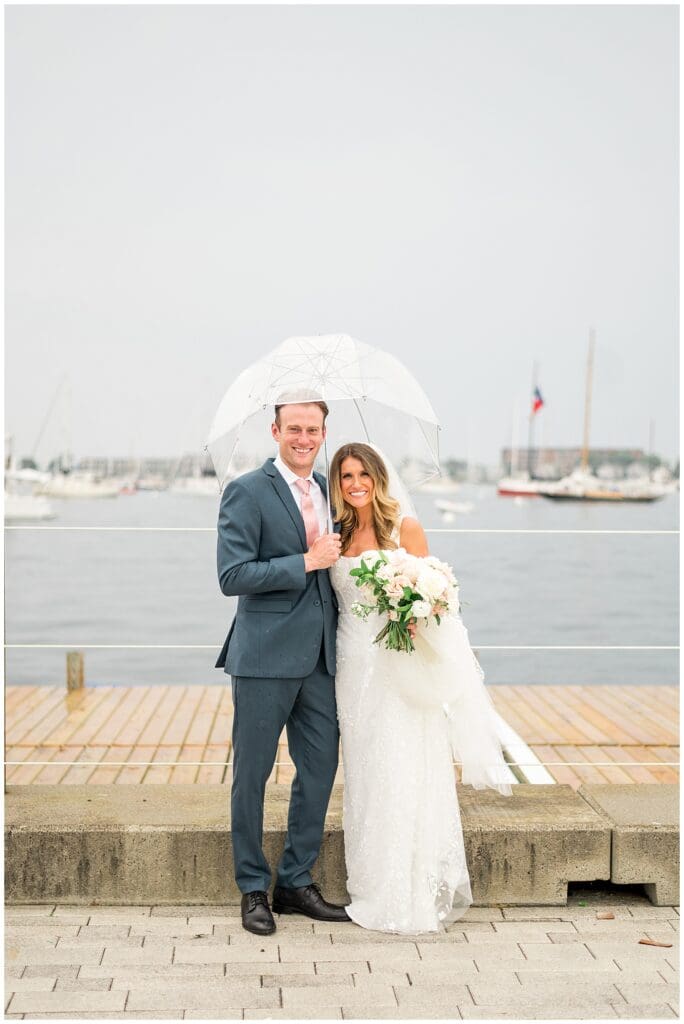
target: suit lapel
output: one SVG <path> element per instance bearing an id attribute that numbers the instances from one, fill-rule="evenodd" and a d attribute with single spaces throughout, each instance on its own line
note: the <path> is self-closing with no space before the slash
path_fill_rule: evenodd
<path id="1" fill-rule="evenodd" d="M 293 522 L 298 532 L 304 551 L 307 551 L 306 535 L 304 525 L 303 518 L 290 489 L 290 488 L 277 468 L 274 466 L 273 461 L 269 459 L 263 466 L 262 469 L 270 478 L 275 491 L 283 503 Z"/>

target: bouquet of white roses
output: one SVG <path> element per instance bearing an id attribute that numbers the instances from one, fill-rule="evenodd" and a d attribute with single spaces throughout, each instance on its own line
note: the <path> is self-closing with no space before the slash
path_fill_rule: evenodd
<path id="1" fill-rule="evenodd" d="M 375 643 L 383 643 L 390 650 L 413 652 L 415 647 L 407 626 L 413 620 L 427 624 L 433 619 L 438 626 L 442 616 L 454 606 L 458 611 L 458 584 L 449 565 L 431 556 L 419 557 L 408 554 L 403 548 L 392 551 L 367 551 L 362 555 L 360 567 L 351 570 L 350 575 L 356 578 L 356 584 L 362 591 L 363 599 L 352 606 L 352 613 L 366 620 L 372 611 L 386 616 L 387 620 L 375 638 Z"/>

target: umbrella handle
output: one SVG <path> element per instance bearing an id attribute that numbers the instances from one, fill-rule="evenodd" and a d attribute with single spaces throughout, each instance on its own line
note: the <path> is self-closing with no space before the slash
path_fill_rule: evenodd
<path id="1" fill-rule="evenodd" d="M 327 436 L 324 442 L 325 468 L 325 472 L 327 485 L 327 521 L 328 533 L 332 534 L 334 532 L 331 505 L 329 467 L 329 461 L 327 443 Z"/>

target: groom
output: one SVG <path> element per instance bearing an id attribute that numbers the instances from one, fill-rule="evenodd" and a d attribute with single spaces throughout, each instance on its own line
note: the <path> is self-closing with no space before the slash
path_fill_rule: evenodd
<path id="1" fill-rule="evenodd" d="M 337 607 L 327 570 L 340 556 L 340 539 L 336 533 L 327 533 L 326 480 L 312 468 L 325 436 L 326 403 L 298 395 L 300 404 L 288 403 L 286 394 L 276 407 L 272 435 L 279 447 L 278 457 L 267 460 L 261 468 L 233 480 L 223 492 L 218 523 L 218 575 L 223 594 L 238 597 L 236 616 L 216 665 L 231 675 L 234 712 L 233 730 L 232 839 L 236 881 L 242 893 L 241 910 L 244 929 L 262 936 L 276 931 L 268 899 L 271 873 L 262 848 L 265 785 L 274 765 L 282 729 L 286 727 L 289 751 L 297 771 L 292 786 L 285 848 L 278 867 L 272 907 L 276 913 L 300 913 L 321 921 L 349 921 L 345 908 L 326 902 L 309 874 L 319 854 L 326 812 L 338 762 L 339 737 L 334 688 Z"/>

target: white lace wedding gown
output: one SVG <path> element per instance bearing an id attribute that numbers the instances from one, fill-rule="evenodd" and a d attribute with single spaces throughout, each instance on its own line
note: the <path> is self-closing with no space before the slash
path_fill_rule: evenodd
<path id="1" fill-rule="evenodd" d="M 393 685 L 394 667 L 408 668 L 418 677 L 430 671 L 418 650 L 412 654 L 387 652 L 372 641 L 383 624 L 376 614 L 363 621 L 349 610 L 360 594 L 349 571 L 361 562 L 359 558 L 341 557 L 329 571 L 339 604 L 336 692 L 344 768 L 343 819 L 350 905 L 346 909 L 354 922 L 369 929 L 410 934 L 440 930 L 445 919 L 461 916 L 472 902 L 446 716 L 443 708 L 425 709 L 409 705 Z"/>

